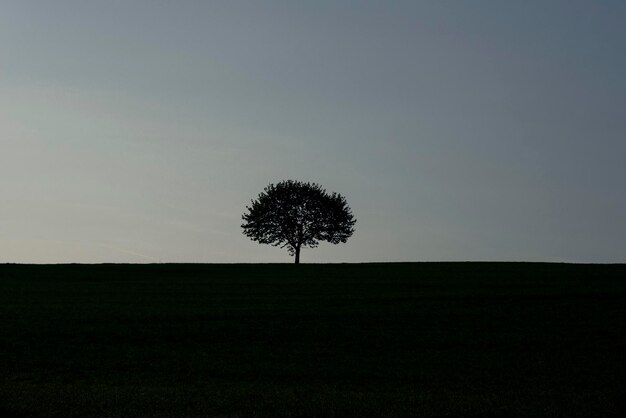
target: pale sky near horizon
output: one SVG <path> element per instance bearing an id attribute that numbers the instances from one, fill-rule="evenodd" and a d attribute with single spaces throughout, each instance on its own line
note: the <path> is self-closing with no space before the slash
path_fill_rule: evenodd
<path id="1" fill-rule="evenodd" d="M 345 196 L 357 219 L 356 232 L 347 244 L 302 250 L 302 262 L 432 261 L 459 260 L 626 262 L 626 2 L 620 0 L 320 1 L 1 0 L 0 13 L 0 262 L 292 262 L 286 250 L 252 242 L 241 233 L 241 216 L 247 204 L 269 183 L 289 178 L 316 182 Z"/>

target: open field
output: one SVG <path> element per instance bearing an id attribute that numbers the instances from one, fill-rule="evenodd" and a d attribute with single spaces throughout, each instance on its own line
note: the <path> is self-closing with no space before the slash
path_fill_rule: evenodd
<path id="1" fill-rule="evenodd" d="M 342 416 L 626 416 L 626 265 L 581 265 L 510 263 L 414 263 L 408 264 L 286 265 L 118 265 L 0 266 L 0 415 L 5 416 Z"/>

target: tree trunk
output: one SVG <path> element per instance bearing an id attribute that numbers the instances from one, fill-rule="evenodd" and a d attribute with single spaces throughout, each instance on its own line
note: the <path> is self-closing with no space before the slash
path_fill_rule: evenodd
<path id="1" fill-rule="evenodd" d="M 295 264 L 299 264 L 300 262 L 300 246 L 297 246 L 295 250 Z"/>

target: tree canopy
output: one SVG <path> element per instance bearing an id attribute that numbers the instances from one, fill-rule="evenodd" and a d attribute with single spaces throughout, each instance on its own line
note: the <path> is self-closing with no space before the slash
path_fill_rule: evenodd
<path id="1" fill-rule="evenodd" d="M 301 247 L 317 247 L 320 241 L 325 241 L 333 244 L 344 243 L 353 234 L 356 221 L 344 197 L 337 193 L 328 193 L 319 184 L 292 180 L 287 180 L 274 184 L 269 184 L 256 200 L 252 200 L 251 206 L 246 206 L 247 212 L 242 215 L 244 234 L 253 240 L 263 244 L 270 244 L 274 246 L 286 247 L 291 255 L 295 256 L 295 263 L 299 263 Z"/>

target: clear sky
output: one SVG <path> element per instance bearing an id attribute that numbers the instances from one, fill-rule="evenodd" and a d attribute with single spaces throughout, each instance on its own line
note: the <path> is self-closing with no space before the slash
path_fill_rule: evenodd
<path id="1" fill-rule="evenodd" d="M 626 1 L 618 0 L 325 1 L 3 0 L 0 6 L 0 262 L 292 262 L 286 251 L 247 240 L 240 227 L 244 207 L 269 183 L 287 179 L 314 181 L 345 196 L 357 219 L 355 235 L 345 244 L 302 251 L 302 262 L 494 260 L 626 262 Z"/>

